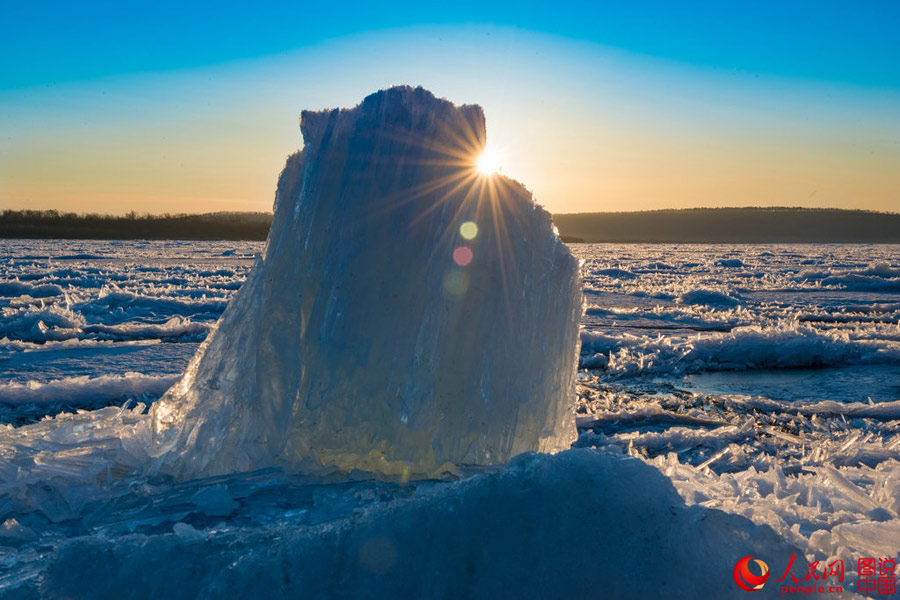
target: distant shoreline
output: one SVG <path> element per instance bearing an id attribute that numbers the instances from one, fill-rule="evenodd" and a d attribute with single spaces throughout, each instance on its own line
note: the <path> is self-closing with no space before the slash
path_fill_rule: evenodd
<path id="1" fill-rule="evenodd" d="M 780 208 L 709 208 L 622 212 L 557 214 L 552 217 L 562 239 L 569 243 L 869 243 L 900 243 L 900 214 L 857 210 Z M 232 212 L 171 215 L 138 215 L 134 213 L 124 216 L 65 213 L 54 211 L 0 211 L 0 239 L 228 240 L 262 241 L 266 239 L 273 217 L 271 213 Z"/>
<path id="2" fill-rule="evenodd" d="M 203 214 L 155 215 L 139 215 L 132 213 L 124 216 L 66 213 L 55 211 L 7 211 L 0 212 L 0 238 L 13 239 L 94 239 L 127 240 L 135 239 L 150 240 L 236 240 L 263 241 L 267 238 L 273 217 L 272 213 L 228 212 Z"/>

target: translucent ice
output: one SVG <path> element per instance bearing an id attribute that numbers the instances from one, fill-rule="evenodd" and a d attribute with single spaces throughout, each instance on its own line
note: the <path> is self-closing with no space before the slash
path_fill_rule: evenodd
<path id="1" fill-rule="evenodd" d="M 353 109 L 302 113 L 303 151 L 290 157 L 277 185 L 275 217 L 265 253 L 180 382 L 151 411 L 161 469 L 182 478 L 274 466 L 312 471 L 322 467 L 397 473 L 436 473 L 455 465 L 501 463 L 524 451 L 552 452 L 569 447 L 575 436 L 572 400 L 582 299 L 577 263 L 553 231 L 550 217 L 521 184 L 499 175 L 480 175 L 475 166 L 486 142 L 484 116 L 479 106 L 456 106 L 421 88 L 397 87 L 373 94 Z"/>

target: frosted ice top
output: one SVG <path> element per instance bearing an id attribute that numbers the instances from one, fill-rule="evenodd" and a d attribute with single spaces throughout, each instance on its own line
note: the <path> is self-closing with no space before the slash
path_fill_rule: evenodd
<path id="1" fill-rule="evenodd" d="M 475 168 L 485 140 L 485 119 L 479 106 L 457 106 L 421 88 L 398 87 L 374 93 L 353 109 L 302 113 L 303 151 L 290 157 L 278 182 L 274 221 L 265 252 L 178 384 L 152 408 L 155 438 L 163 470 L 181 477 L 226 473 L 270 466 L 314 472 L 324 467 L 404 474 L 434 474 L 457 465 L 502 463 L 524 451 L 554 452 L 569 447 L 576 436 L 572 404 L 582 298 L 577 262 L 554 232 L 550 218 L 521 184 L 500 175 L 483 175 Z"/>

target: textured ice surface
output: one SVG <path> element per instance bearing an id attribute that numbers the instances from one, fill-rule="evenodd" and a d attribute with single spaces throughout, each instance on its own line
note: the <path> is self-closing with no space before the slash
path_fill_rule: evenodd
<path id="1" fill-rule="evenodd" d="M 863 354 L 835 353 L 828 369 L 803 369 L 811 397 L 799 401 L 694 390 L 683 374 L 796 374 L 772 361 L 758 369 L 745 361 L 737 372 L 733 361 L 705 360 L 683 370 L 675 352 L 654 368 L 665 339 L 675 347 L 710 346 L 706 340 L 727 340 L 730 355 L 778 354 L 779 336 L 824 348 L 865 340 L 889 355 L 900 339 L 900 298 L 878 291 L 850 291 L 796 279 L 806 260 L 822 272 L 868 271 L 870 264 L 897 264 L 898 247 L 746 246 L 740 250 L 745 268 L 716 266 L 725 249 L 717 246 L 574 246 L 587 263 L 585 285 L 591 305 L 582 322 L 597 357 L 602 343 L 615 350 L 646 339 L 653 354 L 633 354 L 634 373 L 596 368 L 579 380 L 580 444 L 639 457 L 663 472 L 690 506 L 717 507 L 770 526 L 800 548 L 809 560 L 845 557 L 850 584 L 858 556 L 890 556 L 900 528 L 897 482 L 900 475 L 900 405 L 896 402 L 839 402 L 820 381 L 839 371 L 864 395 L 867 380 L 881 375 L 887 391 L 896 362 L 865 362 Z M 156 567 L 109 580 L 133 593 L 135 580 L 156 591 L 153 573 L 177 573 L 186 590 L 217 590 L 213 569 L 194 570 L 205 582 L 190 578 L 182 550 L 189 547 L 196 563 L 232 559 L 221 571 L 238 590 L 257 580 L 290 590 L 329 582 L 297 578 L 307 567 L 283 553 L 278 539 L 302 539 L 323 552 L 319 565 L 329 573 L 334 555 L 319 538 L 335 530 L 354 540 L 354 523 L 392 513 L 395 503 L 405 503 L 404 518 L 421 498 L 447 494 L 421 510 L 422 533 L 437 516 L 428 511 L 459 497 L 458 484 L 420 480 L 402 484 L 354 478 L 334 482 L 267 471 L 180 482 L 146 475 L 147 417 L 140 406 L 63 416 L 26 427 L 0 428 L 0 478 L 2 482 L 0 589 L 38 598 L 41 586 L 84 592 L 76 586 L 91 580 L 73 570 L 78 552 L 101 548 Z M 157 343 L 92 339 L 88 336 L 43 345 L 13 340 L 0 344 L 0 367 L 19 384 L 56 382 L 40 400 L 50 401 L 71 393 L 86 401 L 95 382 L 97 398 L 113 398 L 118 380 L 91 379 L 137 370 L 151 376 L 170 376 L 169 363 L 144 354 L 194 346 L 191 342 Z M 146 246 L 139 242 L 30 242 L 1 242 L 5 245 L 52 244 L 43 251 L 119 258 L 66 260 L 70 270 L 99 270 L 141 296 L 201 297 L 207 283 L 216 281 L 222 249 L 162 243 Z M 595 563 L 634 568 L 626 559 L 639 540 L 665 538 L 666 518 L 654 523 L 648 516 L 623 534 L 600 524 L 594 537 L 567 534 L 555 555 L 543 552 L 542 575 L 591 561 L 568 585 L 573 589 L 595 575 Z M 575 500 L 608 490 L 603 502 L 618 504 L 615 481 L 640 482 L 611 463 L 608 470 L 571 469 L 560 456 L 545 466 L 561 472 L 554 484 Z M 454 541 L 475 546 L 491 536 L 502 546 L 501 531 L 480 520 L 481 533 L 466 531 L 459 520 L 428 538 L 438 553 Z M 672 567 L 684 569 L 684 589 L 717 575 L 689 570 L 707 557 L 692 531 L 684 534 Z M 530 545 L 513 536 L 499 554 L 510 558 L 478 578 L 513 585 L 528 575 L 516 570 Z M 561 529 L 548 502 L 537 508 L 525 500 L 523 512 L 512 512 L 536 539 Z M 46 280 L 59 267 L 19 251 L 9 268 L 28 281 Z M 469 579 L 481 563 L 465 554 L 432 583 L 441 589 Z M 744 302 L 739 309 L 677 301 L 691 290 L 719 290 Z M 513 510 L 508 499 L 534 480 L 511 478 L 505 490 L 472 511 Z M 747 556 L 747 546 L 740 535 L 715 544 L 722 558 Z M 350 578 L 370 581 L 357 553 L 348 550 Z M 632 586 L 643 583 L 620 572 L 620 590 L 605 597 L 633 597 Z M 716 598 L 743 593 L 727 581 L 715 580 Z M 647 584 L 671 578 L 664 555 Z M 393 570 L 375 582 L 387 586 L 411 579 Z M 729 336 L 732 329 L 757 325 L 767 334 Z M 102 289 L 67 286 L 66 294 L 88 297 Z M 111 582 L 96 588 L 95 596 L 121 596 Z M 386 548 L 382 539 L 364 545 L 366 558 Z M 245 555 L 258 550 L 245 562 L 221 547 L 226 542 Z M 157 283 L 176 269 L 184 285 Z M 36 415 L 43 409 L 36 392 L 32 402 L 22 398 Z M 270 545 L 279 549 L 274 559 L 258 549 Z M 39 301 L 20 296 L 12 299 L 24 305 Z M 565 521 L 579 527 L 591 516 Z M 128 365 L 110 372 L 106 365 Z"/>
<path id="2" fill-rule="evenodd" d="M 180 481 L 152 471 L 155 448 L 145 407 L 186 362 L 249 271 L 260 243 L 0 240 L 0 323 L 0 401 L 3 411 L 35 417 L 110 403 L 110 408 L 57 416 L 24 427 L 0 426 L 0 595 L 114 597 L 169 590 L 172 598 L 235 590 L 257 597 L 262 585 L 300 598 L 358 592 L 357 597 L 376 597 L 407 583 L 426 597 L 504 588 L 493 597 L 528 596 L 532 588 L 548 598 L 594 586 L 582 596 L 634 598 L 645 584 L 659 597 L 747 597 L 730 582 L 730 568 L 742 555 L 759 554 L 779 577 L 785 546 L 733 514 L 770 527 L 804 553 L 795 566 L 806 560 L 846 559 L 848 588 L 854 587 L 856 557 L 900 555 L 900 361 L 900 247 L 851 245 L 749 245 L 745 246 L 577 245 L 588 306 L 582 321 L 585 344 L 577 384 L 579 445 L 596 450 L 514 460 L 508 469 L 460 467 L 460 481 L 372 479 L 370 474 L 307 476 L 274 469 Z M 663 482 L 660 472 L 673 483 L 688 510 Z M 671 580 L 679 587 L 661 593 L 655 587 Z M 409 565 L 411 556 L 422 557 L 427 569 Z M 680 533 L 672 554 L 669 529 Z"/>
<path id="3" fill-rule="evenodd" d="M 809 560 L 845 560 L 849 581 L 855 581 L 856 559 L 862 556 L 900 557 L 900 299 L 900 246 L 823 245 L 725 246 L 576 245 L 574 252 L 584 260 L 585 289 L 588 301 L 584 323 L 578 409 L 581 434 L 577 445 L 608 449 L 615 446 L 656 466 L 671 479 L 687 502 L 721 509 L 770 525 L 804 550 Z"/>
<path id="4" fill-rule="evenodd" d="M 263 249 L 259 242 L 98 241 L 90 240 L 0 240 L 0 423 L 23 424 L 67 410 L 99 408 L 127 401 L 152 402 L 168 389 L 173 376 L 180 375 L 248 273 L 255 253 Z"/>
<path id="5" fill-rule="evenodd" d="M 307 470 L 320 466 L 397 473 L 434 473 L 457 464 L 499 464 L 524 451 L 554 452 L 569 447 L 575 436 L 572 402 L 582 298 L 577 262 L 553 231 L 549 216 L 522 185 L 500 175 L 482 176 L 474 168 L 485 141 L 484 117 L 479 106 L 456 106 L 421 89 L 403 87 L 377 92 L 352 109 L 302 113 L 301 125 L 305 143 L 303 151 L 289 158 L 278 184 L 275 216 L 264 259 L 256 265 L 183 380 L 151 409 L 157 443 L 165 450 L 162 469 L 182 477 L 223 473 L 274 465 Z M 472 222 L 478 233 L 472 240 L 461 234 L 462 224 Z"/>
<path id="6" fill-rule="evenodd" d="M 581 367 L 603 370 L 607 376 L 628 378 L 641 375 L 697 373 L 707 371 L 900 364 L 900 304 L 896 293 L 900 291 L 896 262 L 900 249 L 896 246 L 750 246 L 737 250 L 721 246 L 637 246 L 633 245 L 576 245 L 575 252 L 585 261 L 584 276 L 587 306 L 582 335 Z"/>

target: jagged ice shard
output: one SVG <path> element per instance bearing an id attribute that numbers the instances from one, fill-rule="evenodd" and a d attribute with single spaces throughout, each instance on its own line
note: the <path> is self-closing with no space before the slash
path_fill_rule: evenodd
<path id="1" fill-rule="evenodd" d="M 575 437 L 572 402 L 582 298 L 578 264 L 554 231 L 550 218 L 522 185 L 499 174 L 481 175 L 474 166 L 485 145 L 485 120 L 480 106 L 457 106 L 421 88 L 397 87 L 370 94 L 357 108 L 302 113 L 303 150 L 289 158 L 278 183 L 274 219 L 266 251 L 181 380 L 150 411 L 161 470 L 185 478 L 272 466 L 312 472 L 321 468 L 358 469 L 396 474 L 435 474 L 459 464 L 499 464 L 524 451 L 552 452 L 568 448 Z"/>

